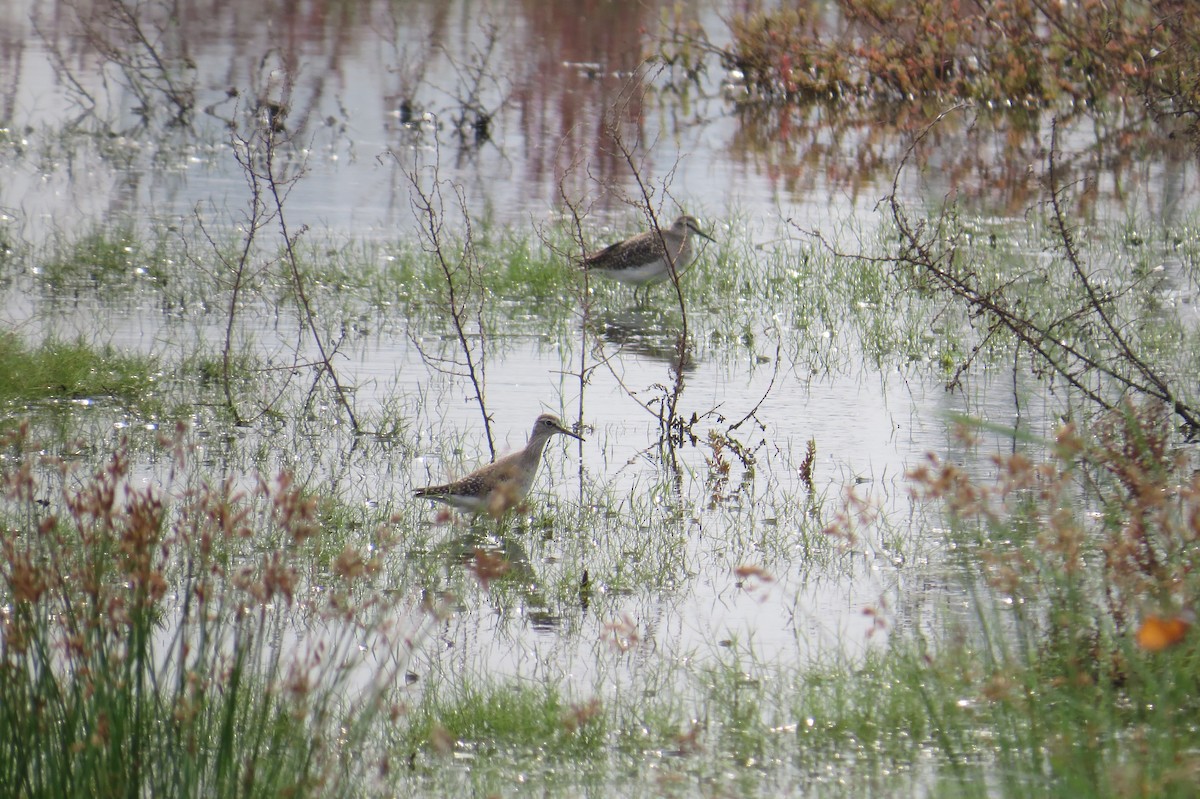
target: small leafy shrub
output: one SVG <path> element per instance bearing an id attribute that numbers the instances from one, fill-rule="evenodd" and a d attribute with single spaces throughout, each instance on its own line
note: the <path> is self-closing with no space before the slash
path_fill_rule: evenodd
<path id="1" fill-rule="evenodd" d="M 916 664 L 939 745 L 952 762 L 960 762 L 979 746 L 974 730 L 986 727 L 990 749 L 1007 781 L 1005 795 L 1022 795 L 1033 779 L 1066 795 L 1130 795 L 1114 785 L 1140 785 L 1154 795 L 1194 795 L 1196 770 L 1194 716 L 1200 709 L 1200 647 L 1192 630 L 1200 553 L 1200 481 L 1183 450 L 1176 448 L 1169 415 L 1159 403 L 1129 404 L 1100 416 L 1089 435 L 1064 427 L 1041 463 L 1021 453 L 995 456 L 996 481 L 970 477 L 961 468 L 934 457 L 911 473 L 917 498 L 944 507 L 971 597 L 976 624 L 958 629 Z"/>

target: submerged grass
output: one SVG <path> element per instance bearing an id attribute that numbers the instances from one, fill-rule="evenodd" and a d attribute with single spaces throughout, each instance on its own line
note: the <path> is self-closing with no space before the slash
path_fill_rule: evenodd
<path id="1" fill-rule="evenodd" d="M 850 231 L 838 238 L 867 242 L 861 257 L 834 254 L 825 241 L 789 228 L 757 232 L 735 216 L 721 224 L 709 224 L 717 239 L 682 276 L 694 358 L 773 358 L 777 347 L 791 365 L 817 373 L 838 373 L 857 366 L 857 354 L 874 367 L 930 367 L 950 380 L 961 363 L 998 363 L 1011 356 L 1013 341 L 1001 332 L 971 331 L 968 316 L 943 300 L 925 278 L 872 255 L 890 250 L 895 230 Z M 630 288 L 595 278 L 585 298 L 583 276 L 572 256 L 579 248 L 565 227 L 548 227 L 537 234 L 519 234 L 484 223 L 473 226 L 471 244 L 481 259 L 482 329 L 499 353 L 518 334 L 563 348 L 577 345 L 579 321 L 587 321 L 591 334 L 611 344 L 668 358 L 678 344 L 671 335 L 681 322 L 666 285 L 650 289 L 650 310 L 636 308 Z M 400 324 L 442 356 L 435 341 L 451 332 L 439 297 L 445 278 L 435 257 L 409 238 L 385 244 L 305 237 L 295 249 L 298 265 L 328 338 L 384 328 L 395 335 Z M 132 288 L 161 294 L 165 310 L 203 315 L 228 306 L 232 278 L 227 267 L 195 257 L 206 248 L 184 238 L 186 231 L 141 238 L 130 225 L 116 225 L 40 252 L 15 253 L 37 285 L 54 295 L 67 286 L 77 293 Z M 1087 242 L 1089 261 L 1100 265 L 1096 275 L 1124 311 L 1140 311 L 1135 331 L 1147 354 L 1169 359 L 1200 350 L 1171 310 L 1181 287 L 1164 284 L 1162 258 L 1196 284 L 1197 244 L 1193 230 L 1185 225 L 1156 234 L 1133 222 Z M 1045 219 L 1034 216 L 1021 225 L 954 217 L 959 252 L 986 293 L 1000 288 L 1040 319 L 1062 303 L 1071 275 L 1067 264 L 1046 254 L 1055 244 Z M 243 275 L 242 314 L 294 315 L 294 287 L 274 252 L 255 251 Z M 442 248 L 455 252 L 468 243 L 462 238 L 447 238 Z M 222 258 L 233 259 L 234 242 L 217 241 Z"/>
<path id="2" fill-rule="evenodd" d="M 156 389 L 163 377 L 162 365 L 149 356 L 120 353 L 110 346 L 96 348 L 81 339 L 71 342 L 50 339 L 31 347 L 16 332 L 0 332 L 0 402 L 29 404 L 58 399 L 81 400 L 107 398 L 147 416 L 154 416 L 162 412 L 163 402 Z"/>
<path id="3" fill-rule="evenodd" d="M 503 752 L 517 760 L 530 756 L 539 759 L 579 761 L 603 755 L 606 744 L 608 720 L 598 701 L 569 702 L 551 685 L 524 685 L 474 686 L 460 682 L 448 689 L 449 695 L 437 688 L 427 688 L 419 704 L 408 711 L 403 738 L 393 743 L 395 748 L 437 756 L 468 752 L 477 757 L 491 756 Z"/>
<path id="4" fill-rule="evenodd" d="M 147 248 L 130 225 L 122 225 L 112 229 L 95 229 L 76 241 L 59 241 L 47 257 L 41 259 L 36 271 L 37 277 L 55 291 L 88 286 L 97 287 L 111 287 L 134 283 L 138 278 L 147 274 L 142 262 Z"/>
<path id="5" fill-rule="evenodd" d="M 778 351 L 792 366 L 816 374 L 840 373 L 857 366 L 856 351 L 875 367 L 935 363 L 947 372 L 970 352 L 970 342 L 954 334 L 963 321 L 930 296 L 911 291 L 911 277 L 895 271 L 885 262 L 834 255 L 822 243 L 784 229 L 761 242 L 735 218 L 728 225 L 713 226 L 718 242 L 707 246 L 680 280 L 688 308 L 692 358 L 771 362 Z M 536 237 L 481 225 L 474 227 L 472 245 L 480 255 L 481 329 L 495 358 L 522 336 L 562 349 L 578 348 L 581 321 L 602 344 L 669 361 L 675 355 L 681 319 L 667 284 L 650 289 L 646 302 L 638 306 L 629 287 L 593 278 L 585 297 L 583 274 L 569 255 L 578 249 L 565 230 L 549 229 Z M 410 240 L 385 244 L 303 238 L 295 249 L 301 278 L 327 341 L 351 341 L 374 332 L 418 338 L 434 359 L 453 355 L 453 335 L 441 297 L 445 277 L 435 257 Z M 210 322 L 213 312 L 228 313 L 234 276 L 216 254 L 198 261 L 195 253 L 219 247 L 220 258 L 236 262 L 234 241 L 198 244 L 184 239 L 139 238 L 129 226 L 119 226 L 43 252 L 20 255 L 37 286 L 54 296 L 67 286 L 78 293 L 131 289 L 160 294 L 165 312 Z M 296 313 L 293 279 L 283 272 L 276 252 L 256 251 L 240 275 L 239 319 L 273 317 L 291 326 Z M 1013 251 L 1002 249 L 979 253 L 998 262 L 990 270 L 1003 275 Z M 233 342 L 238 377 L 246 372 L 241 341 Z M 449 252 L 466 245 L 462 238 L 443 242 Z M 875 233 L 881 248 L 887 239 Z"/>

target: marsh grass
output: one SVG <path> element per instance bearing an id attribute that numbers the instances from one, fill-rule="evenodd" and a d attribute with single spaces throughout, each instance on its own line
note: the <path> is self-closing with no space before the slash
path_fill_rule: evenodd
<path id="1" fill-rule="evenodd" d="M 473 686 L 468 683 L 427 689 L 419 704 L 411 708 L 405 737 L 397 742 L 398 746 L 428 752 L 443 757 L 458 752 L 470 752 L 477 758 L 505 751 L 518 760 L 531 754 L 538 758 L 579 760 L 603 755 L 608 733 L 606 716 L 599 703 L 590 701 L 572 703 L 552 686 L 486 685 Z"/>
<path id="2" fill-rule="evenodd" d="M 913 487 L 923 502 L 941 508 L 949 522 L 947 556 L 959 600 L 905 621 L 884 606 L 876 609 L 882 644 L 860 657 L 791 665 L 756 656 L 754 642 L 731 640 L 707 657 L 695 652 L 672 665 L 661 661 L 635 680 L 651 699 L 596 693 L 608 733 L 601 751 L 565 753 L 579 760 L 581 774 L 596 768 L 612 784 L 657 773 L 653 763 L 665 753 L 675 760 L 669 771 L 684 780 L 726 779 L 746 790 L 832 775 L 844 785 L 830 795 L 853 795 L 865 786 L 963 796 L 1078 796 L 1191 795 L 1197 786 L 1197 645 L 1191 627 L 1199 495 L 1188 459 L 1172 447 L 1163 408 L 1131 406 L 1098 422 L 1092 436 L 1066 430 L 1052 443 L 1023 438 L 1031 453 L 996 456 L 994 477 L 972 476 L 938 459 L 912 473 Z M 509 702 L 521 684 L 500 684 L 462 695 L 473 710 L 452 703 L 435 706 L 459 729 L 477 729 L 474 714 Z M 524 733 L 479 722 L 498 748 L 531 746 Z M 1177 619 L 1180 632 L 1163 644 L 1142 632 L 1152 618 Z M 613 653 L 619 658 L 641 650 L 636 625 L 613 630 L 633 648 Z M 532 767 L 538 784 L 555 785 L 551 776 Z M 551 748 L 562 731 L 544 727 Z M 699 659 L 699 669 L 680 664 Z"/>
<path id="3" fill-rule="evenodd" d="M 58 240 L 45 255 L 27 254 L 33 261 L 36 278 L 54 292 L 76 291 L 90 289 L 114 289 L 162 282 L 167 275 L 163 263 L 165 242 L 161 239 L 148 241 L 139 235 L 132 225 L 120 224 L 113 227 L 99 227 L 76 240 Z"/>
<path id="4" fill-rule="evenodd" d="M 151 356 L 120 353 L 111 347 L 94 347 L 81 339 L 71 342 L 48 339 L 36 346 L 30 346 L 16 332 L 0 332 L 0 401 L 8 403 L 34 404 L 57 400 L 80 400 L 107 399 L 147 417 L 155 417 L 163 412 L 166 401 L 160 390 L 164 377 L 163 365 Z"/>
<path id="5" fill-rule="evenodd" d="M 112 460 L 86 465 L 47 458 L 25 433 L 6 442 L 4 622 L 0 727 L 4 784 L 22 785 L 26 795 L 239 793 L 354 794 L 368 771 L 390 791 L 511 790 L 518 775 L 551 794 L 591 790 L 640 794 L 813 791 L 843 796 L 911 789 L 935 795 L 1025 795 L 1038 788 L 1062 796 L 1186 795 L 1196 785 L 1196 645 L 1192 634 L 1153 653 L 1137 645 L 1139 625 L 1150 615 L 1183 622 L 1194 598 L 1196 487 L 1158 412 L 1134 407 L 1054 443 L 1009 435 L 1031 454 L 997 459 L 988 477 L 933 460 L 913 477 L 925 511 L 906 520 L 870 519 L 868 529 L 838 530 L 837 480 L 806 485 L 794 477 L 802 458 L 707 419 L 677 468 L 585 480 L 568 490 L 538 491 L 508 525 L 444 522 L 403 493 L 415 474 L 368 486 L 360 475 L 424 451 L 418 430 L 402 419 L 377 440 L 350 436 L 320 416 L 321 396 L 275 405 L 275 415 L 201 467 L 180 438 L 164 442 L 172 477 L 154 489 L 132 483 L 128 442 Z M 843 258 L 808 240 L 762 251 L 732 233 L 683 279 L 692 331 L 707 358 L 781 358 L 800 374 L 888 365 L 1011 360 L 1011 342 L 994 336 L 977 353 L 963 315 L 941 304 L 920 275 L 871 258 Z M 712 651 L 659 652 L 644 619 L 625 616 L 629 608 L 672 605 L 704 580 L 732 593 L 765 576 L 806 588 L 814 577 L 851 574 L 862 564 L 898 577 L 892 606 L 872 607 L 878 634 L 861 657 L 805 659 L 759 655 L 757 643 L 714 630 Z M 517 641 L 530 623 L 594 661 L 572 682 L 456 670 L 439 648 L 411 689 L 364 687 L 350 655 L 366 640 L 401 640 L 393 670 L 436 619 L 452 653 L 469 633 L 451 614 L 492 613 L 500 641 Z M 440 329 L 424 298 L 436 276 L 421 259 L 366 245 L 331 248 L 301 261 L 327 324 L 412 314 L 412 324 Z M 550 341 L 576 336 L 571 272 L 530 241 L 484 231 L 495 269 L 487 271 L 486 323 Z M 1004 285 L 1022 276 L 1022 302 L 1050 308 L 1060 295 L 1036 234 L 994 247 L 980 224 L 979 272 Z M 1166 358 L 1185 341 L 1160 286 L 1146 279 L 1121 295 L 1120 302 L 1145 309 L 1144 324 Z M 439 430 L 438 452 L 451 474 L 479 463 L 465 436 Z M 62 361 L 85 365 L 79 385 L 124 385 L 88 347 Z M 38 353 L 2 336 L 21 380 L 39 374 Z M 220 379 L 220 364 L 195 353 L 181 371 L 202 384 Z M 234 371 L 247 395 L 267 384 L 249 354 Z M 734 325 L 754 302 L 777 311 L 772 324 Z M 901 594 L 928 577 L 945 608 Z M 603 285 L 594 307 L 626 307 L 628 291 Z M 643 329 L 638 354 L 670 339 Z M 404 616 L 396 605 L 416 594 L 426 603 Z M 384 635 L 388 613 L 410 632 Z M 67 386 L 71 380 L 38 378 L 32 384 Z M 136 381 L 111 396 L 140 394 Z"/>
<path id="6" fill-rule="evenodd" d="M 269 381 L 263 377 L 264 361 L 259 354 L 248 349 L 242 349 L 232 353 L 227 362 L 228 370 L 220 354 L 212 352 L 208 347 L 202 347 L 184 354 L 179 363 L 179 372 L 190 377 L 202 390 L 215 396 L 222 388 L 223 382 L 227 376 L 233 392 L 238 396 L 247 397 L 256 394 L 268 393 Z"/>
<path id="7" fill-rule="evenodd" d="M 758 242 L 734 217 L 681 277 L 694 358 L 735 362 L 744 358 L 774 359 L 777 347 L 791 361 L 817 373 L 837 373 L 854 363 L 846 351 L 862 348 L 871 363 L 949 361 L 962 355 L 954 339 L 930 331 L 929 316 L 938 314 L 947 330 L 956 322 L 928 296 L 906 293 L 906 277 L 875 261 L 835 256 L 822 243 L 787 232 Z M 383 244 L 309 235 L 293 247 L 298 272 L 319 315 L 323 337 L 348 344 L 375 331 L 396 335 L 402 322 L 437 354 L 437 340 L 451 332 L 435 298 L 444 280 L 437 262 L 413 243 L 402 240 Z M 184 229 L 147 238 L 129 226 L 115 225 L 70 242 L 62 240 L 47 252 L 16 255 L 35 273 L 32 285 L 52 297 L 64 290 L 110 299 L 136 292 L 157 295 L 172 319 L 211 323 L 214 309 L 228 309 L 230 280 L 218 265 L 195 255 L 200 250 Z M 582 275 L 567 255 L 572 246 L 565 232 L 553 227 L 529 237 L 481 224 L 473 229 L 473 245 L 480 254 L 481 323 L 501 355 L 523 337 L 568 350 L 578 336 Z M 626 346 L 651 357 L 672 358 L 681 321 L 677 308 L 658 297 L 640 308 L 627 287 L 602 281 L 591 282 L 590 335 L 613 347 Z M 292 284 L 278 276 L 278 253 L 258 252 L 244 274 L 238 315 L 275 320 L 286 347 L 288 326 L 296 324 Z M 263 371 L 240 346 L 234 348 L 234 379 Z M 232 259 L 236 241 L 217 239 L 208 243 Z M 463 247 L 463 240 L 447 237 L 445 248 Z"/>
<path id="8" fill-rule="evenodd" d="M 1185 632 L 1162 646 L 1140 643 L 1150 618 L 1175 618 L 1186 632 L 1197 587 L 1194 582 L 1197 488 L 1187 456 L 1171 447 L 1165 408 L 1129 404 L 1099 420 L 1091 436 L 1064 429 L 1040 461 L 1020 453 L 998 458 L 995 484 L 968 478 L 953 466 L 936 460 L 913 471 L 914 484 L 923 499 L 945 503 L 973 613 L 950 623 L 940 641 L 921 636 L 925 655 L 907 659 L 921 675 L 931 738 L 972 793 L 983 794 L 986 779 L 998 778 L 1005 795 L 1021 795 L 1032 783 L 1047 786 L 1056 795 L 1126 796 L 1134 785 L 1154 786 L 1155 795 L 1182 795 L 1196 788 L 1196 735 L 1189 718 L 1196 708 L 1196 641 Z"/>
<path id="9" fill-rule="evenodd" d="M 302 575 L 305 544 L 320 528 L 316 504 L 282 476 L 246 492 L 188 477 L 192 453 L 183 428 L 161 442 L 173 463 L 171 480 L 151 487 L 131 479 L 129 452 L 121 446 L 95 471 L 41 454 L 26 425 L 5 435 L 2 547 L 5 555 L 0 578 L 6 612 L 0 659 L 0 746 L 4 783 L 25 796 L 153 794 L 157 796 L 242 795 L 249 791 L 341 794 L 336 751 L 337 726 L 357 701 L 360 712 L 384 700 L 353 671 L 359 655 L 354 625 L 329 633 L 326 622 L 362 620 L 362 633 L 377 636 L 392 606 L 378 593 L 361 605 L 352 601 L 355 583 L 372 580 L 391 535 L 378 536 L 374 555 L 346 546 L 317 593 Z M 414 639 L 391 639 L 402 662 Z"/>

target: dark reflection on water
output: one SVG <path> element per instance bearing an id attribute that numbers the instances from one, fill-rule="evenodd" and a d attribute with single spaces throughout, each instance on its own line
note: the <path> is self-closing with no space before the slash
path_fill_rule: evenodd
<path id="1" fill-rule="evenodd" d="M 681 346 L 675 320 L 665 319 L 662 311 L 656 308 L 642 306 L 619 311 L 600 309 L 593 320 L 596 331 L 603 340 L 613 346 L 614 355 L 626 357 L 632 355 L 666 364 L 676 373 L 681 370 L 685 373 L 695 370 L 696 364 L 688 348 Z"/>
<path id="2" fill-rule="evenodd" d="M 484 518 L 471 522 L 468 528 L 460 531 L 449 527 L 447 539 L 437 546 L 450 574 L 461 567 L 468 577 L 486 590 L 489 604 L 504 614 L 518 613 L 526 618 L 533 629 L 544 632 L 556 629 L 562 620 L 560 615 L 552 610 L 542 588 L 543 580 L 525 545 L 517 536 L 528 536 L 528 530 L 500 525 L 501 533 L 495 534 L 495 521 Z"/>
<path id="3" fill-rule="evenodd" d="M 10 133 L 0 158 L 17 172 L 0 190 L 0 205 L 15 210 L 33 239 L 63 217 L 99 222 L 115 215 L 190 215 L 197 204 L 211 202 L 217 211 L 245 204 L 245 182 L 227 148 L 227 128 L 269 118 L 288 136 L 307 175 L 289 199 L 289 212 L 309 224 L 358 236 L 389 237 L 412 223 L 402 168 L 438 164 L 441 176 L 464 186 L 472 213 L 514 224 L 555 214 L 566 197 L 586 213 L 627 214 L 641 193 L 613 136 L 619 136 L 668 215 L 676 204 L 703 214 L 783 215 L 805 228 L 834 229 L 856 213 L 871 220 L 912 140 L 940 116 L 914 149 L 915 163 L 898 181 L 902 197 L 937 206 L 949 195 L 985 215 L 1019 217 L 1043 198 L 1050 113 L 1031 111 L 1001 112 L 931 103 L 876 107 L 831 105 L 797 108 L 745 103 L 714 57 L 694 83 L 644 61 L 665 26 L 694 22 L 718 45 L 728 37 L 725 21 L 741 4 L 715 1 L 684 5 L 642 0 L 481 3 L 476 0 L 289 4 L 216 2 L 183 4 L 176 26 L 156 3 L 138 4 L 158 49 L 153 54 L 121 42 L 126 29 L 103 0 L 28 1 L 7 6 L 0 41 L 0 121 Z M 1079 209 L 1088 215 L 1126 208 L 1169 222 L 1195 206 L 1195 175 L 1183 145 L 1132 109 L 1097 119 L 1080 113 L 1062 120 L 1062 176 L 1077 192 Z M 50 158 L 33 157 L 30 133 L 49 137 Z M 59 130 L 81 130 L 87 135 L 64 137 Z"/>

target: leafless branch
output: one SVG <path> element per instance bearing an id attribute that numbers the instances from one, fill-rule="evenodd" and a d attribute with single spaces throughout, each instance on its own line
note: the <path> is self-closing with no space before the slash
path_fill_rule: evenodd
<path id="1" fill-rule="evenodd" d="M 448 359 L 429 356 L 416 337 L 412 337 L 427 364 L 456 376 L 465 376 L 469 381 L 484 424 L 489 451 L 493 461 L 496 454 L 492 423 L 486 400 L 486 360 L 488 338 L 482 315 L 485 292 L 482 284 L 481 265 L 474 247 L 471 224 L 466 198 L 460 185 L 441 180 L 436 156 L 434 164 L 425 170 L 429 175 L 427 183 L 416 168 L 405 168 L 404 173 L 412 189 L 410 203 L 418 225 L 424 251 L 432 256 L 442 276 L 442 305 L 449 317 L 457 340 L 459 357 Z M 457 256 L 452 254 L 453 247 L 445 229 L 447 189 L 465 224 L 461 247 Z"/>
<path id="2" fill-rule="evenodd" d="M 1125 332 L 1130 323 L 1120 318 L 1116 302 L 1126 291 L 1098 291 L 1066 219 L 1058 162 L 1056 134 L 1052 136 L 1047 172 L 1050 216 L 1058 250 L 1070 267 L 1071 287 L 1079 293 L 1067 292 L 1066 308 L 1056 308 L 1050 318 L 1042 318 L 1013 293 L 1016 279 L 989 287 L 974 266 L 951 208 L 931 220 L 913 222 L 900 199 L 899 179 L 919 142 L 942 116 L 914 138 L 894 174 L 890 194 L 881 202 L 889 211 L 900 239 L 897 253 L 878 257 L 841 253 L 817 234 L 815 238 L 836 255 L 906 267 L 930 280 L 934 288 L 964 305 L 970 319 L 983 321 L 984 335 L 949 383 L 955 386 L 983 346 L 1002 329 L 1035 356 L 1034 369 L 1055 374 L 1096 406 L 1109 411 L 1120 406 L 1120 397 L 1132 392 L 1162 401 L 1181 419 L 1189 435 L 1200 431 L 1200 409 L 1182 399 L 1163 373 L 1140 353 Z"/>

